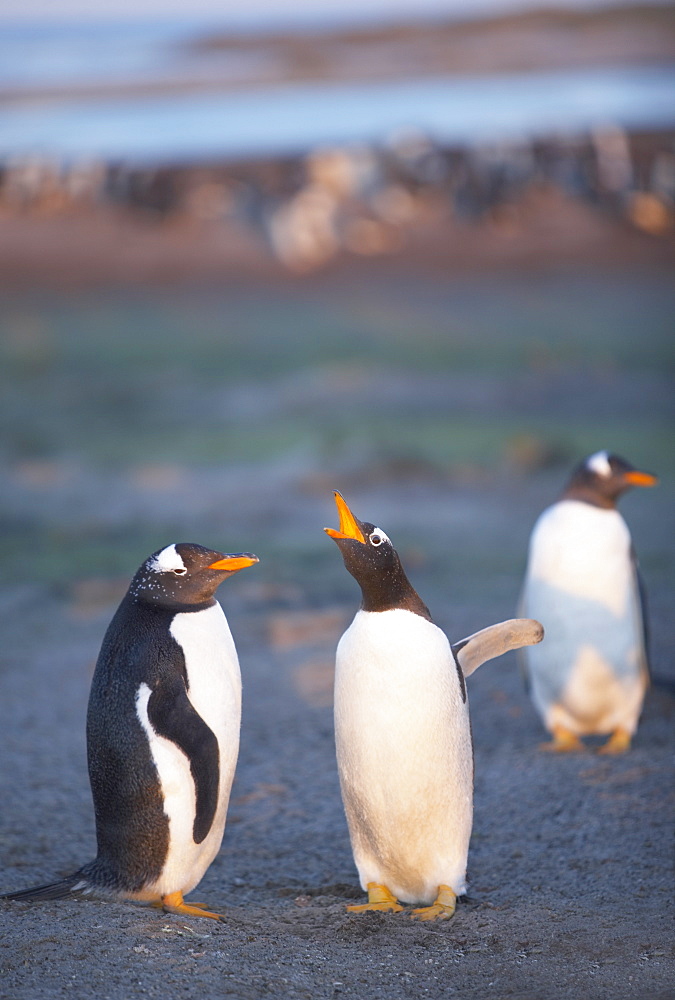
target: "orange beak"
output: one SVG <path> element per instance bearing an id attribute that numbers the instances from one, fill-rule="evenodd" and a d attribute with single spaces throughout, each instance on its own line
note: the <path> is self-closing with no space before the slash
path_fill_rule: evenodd
<path id="1" fill-rule="evenodd" d="M 324 531 L 331 537 L 335 539 L 353 539 L 365 544 L 366 540 L 354 516 L 339 492 L 334 491 L 334 496 L 339 515 L 340 525 L 339 530 L 324 527 Z"/>
<path id="2" fill-rule="evenodd" d="M 658 484 L 658 478 L 654 475 L 636 470 L 632 470 L 624 474 L 624 481 L 634 486 L 650 487 Z"/>
<path id="3" fill-rule="evenodd" d="M 241 554 L 227 555 L 211 564 L 207 568 L 232 573 L 255 564 L 259 562 L 258 557 L 252 554 L 246 553 Z"/>

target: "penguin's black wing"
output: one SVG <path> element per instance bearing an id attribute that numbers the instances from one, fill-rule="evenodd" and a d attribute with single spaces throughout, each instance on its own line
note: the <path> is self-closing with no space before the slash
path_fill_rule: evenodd
<path id="1" fill-rule="evenodd" d="M 641 620 L 643 644 L 643 667 L 649 680 L 651 680 L 650 647 L 650 635 L 646 586 L 642 575 L 634 548 L 631 545 L 631 559 L 637 594 L 638 604 L 638 610 Z"/>
<path id="2" fill-rule="evenodd" d="M 196 811 L 193 830 L 194 843 L 202 843 L 211 828 L 217 806 L 219 782 L 219 748 L 216 736 L 197 712 L 189 700 L 184 679 L 181 675 L 168 675 L 159 679 L 154 686 L 147 707 L 149 721 L 157 734 L 171 740 L 188 756 L 196 793 Z"/>
<path id="3" fill-rule="evenodd" d="M 459 682 L 462 700 L 466 704 L 467 693 L 466 695 L 466 685 L 464 675 L 458 657 L 459 652 L 463 646 L 462 642 L 450 646 L 455 665 L 457 676 Z"/>

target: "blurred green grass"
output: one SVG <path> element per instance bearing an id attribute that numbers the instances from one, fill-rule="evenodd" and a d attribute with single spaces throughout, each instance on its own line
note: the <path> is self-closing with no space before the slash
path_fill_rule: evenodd
<path id="1" fill-rule="evenodd" d="M 417 371 L 483 371 L 503 374 L 529 367 L 567 365 L 658 370 L 675 359 L 672 331 L 673 290 L 667 273 L 618 277 L 576 276 L 423 282 L 395 282 L 363 288 L 247 290 L 145 290 L 64 296 L 39 295 L 6 303 L 1 321 L 2 359 L 6 377 L 40 378 L 44 374 L 103 380 L 122 376 L 132 389 L 148 379 L 180 379 L 185 373 L 208 384 L 275 377 L 309 367 L 343 364 L 411 369 Z"/>
<path id="2" fill-rule="evenodd" d="M 7 471 L 32 461 L 77 462 L 93 476 L 160 463 L 189 467 L 249 466 L 298 461 L 306 474 L 381 474 L 393 484 L 398 473 L 441 477 L 443 490 L 477 475 L 484 490 L 514 470 L 525 476 L 556 465 L 555 482 L 561 482 L 571 461 L 607 446 L 671 482 L 675 476 L 671 415 L 663 400 L 663 380 L 673 358 L 672 318 L 675 295 L 670 275 L 655 271 L 617 275 L 580 273 L 460 279 L 381 279 L 348 284 L 318 280 L 299 286 L 154 289 L 18 296 L 5 303 L 0 328 L 1 457 Z M 47 491 L 43 511 L 4 508 L 1 578 L 54 580 L 99 573 L 122 574 L 165 540 L 184 536 L 187 527 L 210 534 L 209 521 L 148 523 L 142 517 L 106 526 L 85 513 L 77 526 L 53 518 Z M 269 571 L 290 579 L 301 565 L 317 581 L 328 564 L 317 541 L 290 552 L 275 540 L 272 528 L 263 535 L 270 552 Z M 449 378 L 447 399 L 438 387 L 427 395 L 430 378 Z M 414 390 L 399 400 L 395 386 L 411 384 Z M 535 399 L 525 398 L 540 383 L 543 388 Z M 474 387 L 466 398 L 464 382 Z"/>

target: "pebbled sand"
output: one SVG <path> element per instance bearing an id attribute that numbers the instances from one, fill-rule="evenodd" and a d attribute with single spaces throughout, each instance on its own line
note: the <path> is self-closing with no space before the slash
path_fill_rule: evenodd
<path id="1" fill-rule="evenodd" d="M 505 997 L 558 1000 L 669 996 L 672 899 L 672 726 L 675 704 L 669 642 L 671 588 L 653 595 L 653 629 L 658 682 L 651 689 L 633 751 L 614 760 L 594 755 L 550 756 L 537 751 L 543 734 L 522 687 L 514 655 L 484 666 L 468 681 L 476 751 L 475 823 L 470 856 L 470 896 L 449 923 L 420 925 L 402 915 L 348 915 L 344 904 L 360 896 L 342 812 L 334 759 L 330 692 L 333 648 L 357 601 L 346 600 L 337 557 L 334 578 L 339 599 L 328 607 L 315 607 L 310 594 L 299 597 L 293 610 L 275 605 L 252 571 L 230 580 L 219 592 L 238 643 L 244 680 L 244 712 L 241 753 L 222 851 L 194 895 L 227 914 L 224 923 L 185 920 L 127 904 L 71 901 L 40 904 L 0 903 L 0 996 L 15 1000 L 72 996 L 102 1000 L 137 996 L 334 998 Z M 80 584 L 59 598 L 47 589 L 31 585 L 5 590 L 1 601 L 6 625 L 0 676 L 0 844 L 3 888 L 18 888 L 66 874 L 93 855 L 93 819 L 86 774 L 84 722 L 89 681 L 101 636 L 114 607 L 115 589 L 87 602 L 87 587 Z M 453 583 L 435 584 L 410 572 L 439 621 L 454 639 L 509 615 L 512 580 L 477 566 L 474 581 L 482 597 L 452 600 Z M 494 511 L 506 508 L 521 532 L 545 489 L 526 482 L 516 495 L 472 488 L 466 496 L 496 538 L 504 529 Z M 414 498 L 420 518 L 440 533 L 445 496 L 431 483 L 390 506 L 387 529 L 400 527 Z M 653 492 L 647 502 L 630 507 L 643 551 L 656 544 L 668 497 Z M 306 527 L 309 509 L 316 514 L 316 531 L 330 514 L 330 501 L 314 498 L 305 506 L 289 485 L 286 515 Z M 374 489 L 353 498 L 357 512 L 384 509 L 390 489 Z"/>

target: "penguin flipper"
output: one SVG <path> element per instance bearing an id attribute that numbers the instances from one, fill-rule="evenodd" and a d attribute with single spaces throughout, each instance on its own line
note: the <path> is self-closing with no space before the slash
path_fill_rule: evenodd
<path id="1" fill-rule="evenodd" d="M 518 668 L 525 693 L 531 697 L 531 683 L 527 657 L 523 647 L 519 647 L 516 653 Z M 522 585 L 516 609 L 518 618 L 523 618 L 527 617 L 526 583 Z"/>
<path id="2" fill-rule="evenodd" d="M 638 611 L 643 643 L 642 667 L 647 679 L 647 683 L 651 682 L 650 643 L 650 634 L 646 584 L 642 575 L 635 551 L 631 544 L 631 561 L 637 594 Z"/>
<path id="3" fill-rule="evenodd" d="M 201 843 L 209 832 L 217 809 L 220 774 L 218 739 L 190 702 L 183 678 L 179 676 L 162 678 L 151 693 L 147 708 L 149 720 L 156 733 L 172 741 L 186 754 L 195 786 L 196 798 L 196 810 L 193 833 L 194 843 Z"/>
<path id="4" fill-rule="evenodd" d="M 481 664 L 506 652 L 527 645 L 538 644 L 544 637 L 544 628 L 536 619 L 523 619 L 513 619 L 490 626 L 452 645 L 452 650 L 466 677 L 473 673 Z"/>
<path id="5" fill-rule="evenodd" d="M 92 885 L 77 871 L 72 875 L 58 881 L 13 892 L 0 894 L 0 899 L 4 900 L 25 901 L 43 901 L 61 899 L 85 894 L 92 891 Z"/>

